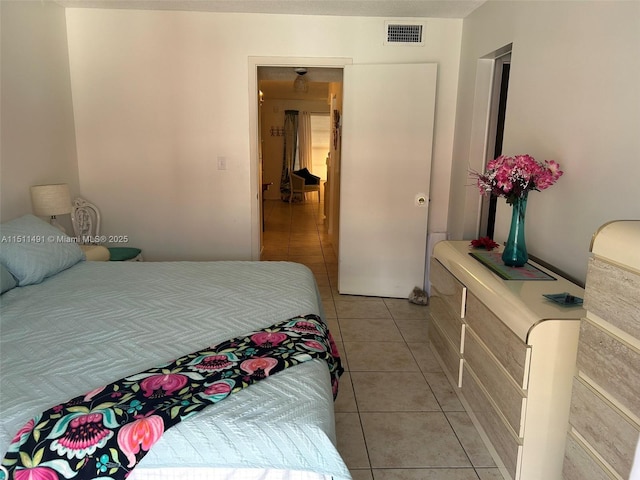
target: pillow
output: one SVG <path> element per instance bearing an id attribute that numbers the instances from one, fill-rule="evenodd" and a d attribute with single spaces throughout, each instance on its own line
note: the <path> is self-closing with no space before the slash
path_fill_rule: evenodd
<path id="1" fill-rule="evenodd" d="M 0 264 L 0 294 L 4 293 L 8 291 L 17 286 L 16 280 L 11 274 L 4 266 L 5 265 Z"/>
<path id="2" fill-rule="evenodd" d="M 295 174 L 305 179 L 305 184 L 308 185 L 319 185 L 320 183 L 320 177 L 318 177 L 312 174 L 307 168 L 305 168 L 292 172 Z"/>
<path id="3" fill-rule="evenodd" d="M 34 216 L 29 214 L 0 225 L 0 261 L 17 280 L 18 286 L 22 286 L 40 283 L 44 279 L 70 267 L 84 259 L 84 254 L 73 238 L 69 237 L 57 228 Z"/>

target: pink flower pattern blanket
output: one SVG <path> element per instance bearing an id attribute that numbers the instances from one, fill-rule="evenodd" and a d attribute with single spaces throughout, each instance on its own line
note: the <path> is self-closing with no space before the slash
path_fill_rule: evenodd
<path id="1" fill-rule="evenodd" d="M 166 430 L 201 410 L 254 383 L 286 368 L 316 358 L 325 359 L 330 370 L 334 399 L 337 394 L 338 379 L 343 372 L 338 352 L 326 324 L 315 314 L 290 319 L 184 356 L 170 363 L 119 380 L 49 409 L 31 420 L 16 434 L 2 462 L 2 466 L 8 478 L 17 480 L 100 479 L 120 480 L 125 478 Z"/>

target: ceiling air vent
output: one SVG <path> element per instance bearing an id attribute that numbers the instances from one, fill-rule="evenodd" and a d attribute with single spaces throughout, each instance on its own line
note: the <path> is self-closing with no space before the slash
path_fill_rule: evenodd
<path id="1" fill-rule="evenodd" d="M 385 22 L 385 45 L 424 45 L 423 36 L 424 24 L 419 23 L 414 23 L 393 21 Z"/>

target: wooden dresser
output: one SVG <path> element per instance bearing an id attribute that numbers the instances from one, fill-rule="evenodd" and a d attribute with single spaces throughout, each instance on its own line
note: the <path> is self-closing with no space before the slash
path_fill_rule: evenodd
<path id="1" fill-rule="evenodd" d="M 516 480 L 561 480 L 572 386 L 581 318 L 586 312 L 579 306 L 564 307 L 547 300 L 542 294 L 567 292 L 581 298 L 585 292 L 576 285 L 553 274 L 555 281 L 505 281 L 471 256 L 468 241 L 447 241 L 436 244 L 431 262 L 431 285 L 429 337 L 436 355 L 505 478 Z"/>
<path id="2" fill-rule="evenodd" d="M 570 422 L 563 473 L 566 480 L 591 480 L 628 479 L 640 430 L 640 221 L 617 221 L 604 225 L 594 236 L 586 281 L 585 304 L 587 312 L 581 326 L 577 360 L 578 369 L 573 382 Z"/>

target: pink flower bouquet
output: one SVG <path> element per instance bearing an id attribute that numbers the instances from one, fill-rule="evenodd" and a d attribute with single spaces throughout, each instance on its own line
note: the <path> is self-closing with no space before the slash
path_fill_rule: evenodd
<path id="1" fill-rule="evenodd" d="M 541 191 L 553 185 L 563 174 L 558 163 L 552 160 L 547 160 L 540 162 L 528 155 L 518 155 L 514 157 L 501 156 L 489 162 L 486 171 L 482 174 L 475 172 L 471 175 L 476 178 L 478 187 L 482 195 L 493 195 L 505 197 L 508 204 L 512 204 L 515 199 L 524 197 L 532 190 Z"/>

